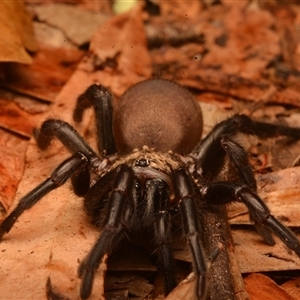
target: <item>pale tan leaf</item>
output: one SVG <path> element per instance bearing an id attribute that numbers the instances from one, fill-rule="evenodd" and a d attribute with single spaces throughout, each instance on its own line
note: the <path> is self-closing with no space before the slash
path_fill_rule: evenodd
<path id="1" fill-rule="evenodd" d="M 261 272 L 288 270 L 296 270 L 300 269 L 300 259 L 294 252 L 289 249 L 277 238 L 275 238 L 276 242 L 275 246 L 270 246 L 266 245 L 259 234 L 253 230 L 233 229 L 232 233 L 234 241 L 235 252 L 238 261 L 239 267 L 242 273 Z M 297 236 L 299 239 L 299 234 Z"/>
<path id="2" fill-rule="evenodd" d="M 258 183 L 261 188 L 259 190 L 259 194 L 270 209 L 272 214 L 287 226 L 300 226 L 300 207 L 299 203 L 300 193 L 300 167 L 293 167 L 257 176 Z M 228 207 L 230 220 L 230 224 L 251 224 L 247 210 L 243 204 L 235 204 Z"/>
<path id="3" fill-rule="evenodd" d="M 63 31 L 67 38 L 71 40 L 75 45 L 81 46 L 89 42 L 91 38 L 98 28 L 103 23 L 108 19 L 108 15 L 106 15 L 100 12 L 95 13 L 90 11 L 85 10 L 77 6 L 73 6 L 62 3 L 53 3 L 43 6 L 38 6 L 35 10 L 37 14 L 39 20 L 47 23 L 55 27 L 55 28 L 59 28 Z"/>

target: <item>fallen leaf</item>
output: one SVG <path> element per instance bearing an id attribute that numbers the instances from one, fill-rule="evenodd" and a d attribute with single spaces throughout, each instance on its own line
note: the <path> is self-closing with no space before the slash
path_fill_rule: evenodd
<path id="1" fill-rule="evenodd" d="M 300 226 L 299 219 L 300 221 L 300 211 L 299 202 L 300 190 L 299 186 L 300 178 L 300 167 L 294 167 L 256 176 L 260 187 L 259 194 L 270 209 L 272 214 L 287 226 L 297 227 Z M 233 224 L 251 224 L 247 211 L 247 210 L 243 204 L 235 204 L 228 207 L 230 223 Z"/>
<path id="2" fill-rule="evenodd" d="M 67 186 L 50 194 L 42 199 L 40 203 L 33 207 L 28 213 L 24 213 L 18 222 L 7 236 L 2 241 L 0 247 L 1 255 L 0 259 L 1 267 L 0 283 L 1 295 L 4 299 L 46 299 L 46 284 L 49 277 L 51 279 L 52 287 L 58 294 L 70 299 L 76 299 L 79 294 L 80 280 L 77 275 L 77 270 L 79 263 L 91 248 L 99 233 L 97 229 L 91 226 L 86 227 L 86 217 L 82 209 L 82 202 L 72 195 Z M 99 299 L 103 292 L 103 273 L 106 266 L 100 266 L 95 279 L 94 292 L 91 299 Z M 33 169 L 27 168 L 23 182 L 33 181 L 32 172 L 38 172 L 34 166 Z"/>
<path id="3" fill-rule="evenodd" d="M 250 230 L 233 228 L 232 232 L 234 243 L 235 252 L 239 267 L 242 273 L 263 272 L 286 270 L 300 270 L 300 258 L 295 253 L 290 250 L 276 237 L 275 238 L 276 244 L 273 246 L 269 246 L 265 244 L 261 237 L 254 229 Z M 296 234 L 299 239 L 300 236 Z"/>
<path id="4" fill-rule="evenodd" d="M 165 299 L 166 300 L 176 300 L 181 299 L 190 300 L 194 300 L 195 298 L 195 277 L 193 273 L 191 273 L 188 277 L 188 278 L 181 282 Z"/>
<path id="5" fill-rule="evenodd" d="M 109 16 L 100 12 L 94 12 L 86 10 L 77 6 L 72 6 L 67 4 L 61 3 L 53 3 L 43 6 L 39 6 L 35 8 L 35 11 L 39 20 L 47 23 L 53 26 L 62 30 L 68 39 L 70 39 L 75 45 L 81 46 L 89 42 L 96 31 L 109 17 Z"/>
<path id="6" fill-rule="evenodd" d="M 88 72 L 94 71 L 93 76 L 98 82 L 111 89 L 116 96 L 120 96 L 132 85 L 151 76 L 151 62 L 147 47 L 147 42 L 143 22 L 142 5 L 136 5 L 133 9 L 126 13 L 114 17 L 101 26 L 92 39 L 90 45 L 91 54 L 89 58 L 78 67 Z"/>
<path id="7" fill-rule="evenodd" d="M 300 299 L 300 277 L 293 279 L 286 282 L 281 285 L 282 288 L 290 295 L 296 299 Z"/>
<path id="8" fill-rule="evenodd" d="M 33 34 L 33 30 L 31 20 L 27 12 L 23 1 L 17 0 L 19 1 L 0 1 L 0 29 L 1 33 L 0 46 L 1 50 L 0 59 L 1 62 L 15 62 L 27 64 L 31 64 L 32 60 L 30 56 L 26 50 L 33 52 L 37 49 Z"/>
<path id="9" fill-rule="evenodd" d="M 263 300 L 261 299 L 268 300 L 296 300 L 296 299 L 289 295 L 284 289 L 279 286 L 273 281 L 268 277 L 261 274 L 251 274 L 244 279 L 246 288 L 248 292 L 251 299 L 252 300 Z"/>
<path id="10" fill-rule="evenodd" d="M 39 44 L 39 50 L 36 54 L 31 65 L 27 66 L 11 63 L 6 65 L 3 80 L 0 81 L 1 86 L 9 88 L 20 93 L 34 97 L 40 100 L 51 102 L 55 99 L 59 92 L 73 73 L 84 54 L 84 52 L 73 48 L 56 48 L 50 47 L 44 44 Z"/>
<path id="11" fill-rule="evenodd" d="M 0 128 L 0 157 L 2 158 L 0 162 L 0 201 L 6 211 L 9 209 L 15 196 L 18 184 L 23 174 L 25 163 L 24 161 L 25 153 L 29 141 L 18 136 L 10 134 L 11 133 Z"/>
<path id="12" fill-rule="evenodd" d="M 10 285 L 5 291 L 5 297 L 11 299 L 46 299 L 46 291 L 49 287 L 49 277 L 51 281 L 51 288 L 57 293 L 73 299 L 78 297 L 80 281 L 77 277 L 78 260 L 82 260 L 90 249 L 100 233 L 96 228 L 90 225 L 82 208 L 82 200 L 72 194 L 69 187 L 65 185 L 46 196 L 30 210 L 22 215 L 12 230 L 0 244 L 3 254 L 0 258 L 1 271 L 0 290 L 4 290 L 5 285 Z M 50 175 L 53 169 L 69 155 L 61 144 L 56 141 L 45 151 L 41 152 L 32 139 L 26 153 L 26 166 L 23 178 L 19 185 L 16 198 L 18 200 Z M 72 78 L 58 96 L 49 116 L 53 114 L 73 124 L 70 112 L 74 107 L 78 95 L 82 93 L 88 84 L 89 77 L 83 73 L 80 81 L 80 72 L 78 72 L 76 78 Z M 91 299 L 98 299 L 103 293 L 103 275 L 106 265 L 99 269 L 95 284 L 94 295 Z M 80 125 L 79 131 L 84 131 L 89 123 L 89 119 L 87 117 Z M 17 288 L 9 284 L 11 277 L 16 284 Z M 76 81 L 79 80 L 80 86 Z"/>
<path id="13" fill-rule="evenodd" d="M 1 117 L 0 125 L 3 127 L 24 137 L 31 138 L 33 129 L 38 123 L 37 122 L 41 117 L 37 114 L 36 116 L 29 113 L 21 109 L 17 104 L 12 101 L 7 100 L 0 97 L 0 119 Z"/>

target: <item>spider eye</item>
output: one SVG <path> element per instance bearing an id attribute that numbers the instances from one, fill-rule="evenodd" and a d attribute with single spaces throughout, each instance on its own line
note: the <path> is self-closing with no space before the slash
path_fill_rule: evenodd
<path id="1" fill-rule="evenodd" d="M 141 159 L 137 159 L 135 162 L 135 166 L 146 167 L 150 165 L 150 161 L 148 159 L 142 158 Z"/>

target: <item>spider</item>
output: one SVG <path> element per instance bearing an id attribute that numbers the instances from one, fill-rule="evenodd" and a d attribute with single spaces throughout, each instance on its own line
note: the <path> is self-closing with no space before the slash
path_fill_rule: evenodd
<path id="1" fill-rule="evenodd" d="M 40 129 L 34 131 L 38 146 L 42 149 L 47 148 L 53 138 L 57 138 L 72 154 L 55 169 L 50 177 L 21 199 L 17 206 L 5 217 L 0 226 L 0 238 L 9 231 L 22 213 L 33 206 L 46 194 L 62 185 L 69 179 L 76 195 L 84 198 L 84 208 L 92 223 L 102 228 L 102 232 L 90 251 L 79 265 L 78 274 L 81 279 L 80 295 L 81 299 L 88 299 L 91 294 L 95 273 L 104 255 L 113 251 L 118 241 L 133 232 L 145 232 L 151 230 L 159 258 L 159 263 L 164 272 L 165 295 L 169 293 L 176 285 L 175 274 L 175 265 L 171 247 L 173 215 L 180 215 L 184 234 L 191 251 L 196 282 L 196 297 L 201 300 L 207 297 L 207 277 L 209 256 L 216 256 L 217 250 L 215 254 L 205 252 L 201 242 L 199 221 L 201 209 L 207 209 L 212 205 L 226 204 L 233 201 L 243 202 L 247 207 L 258 232 L 267 243 L 271 245 L 275 243 L 271 233 L 274 233 L 291 249 L 300 257 L 300 245 L 294 234 L 277 220 L 257 194 L 256 182 L 244 148 L 233 138 L 239 132 L 264 138 L 284 135 L 300 139 L 300 129 L 258 122 L 245 115 L 237 114 L 217 124 L 202 141 L 202 114 L 199 104 L 188 91 L 177 83 L 162 79 L 148 79 L 133 86 L 113 105 L 112 94 L 102 85 L 92 85 L 79 97 L 73 116 L 76 122 L 81 122 L 85 110 L 89 107 L 94 108 L 98 138 L 98 155 L 69 123 L 52 118 L 44 121 Z"/>

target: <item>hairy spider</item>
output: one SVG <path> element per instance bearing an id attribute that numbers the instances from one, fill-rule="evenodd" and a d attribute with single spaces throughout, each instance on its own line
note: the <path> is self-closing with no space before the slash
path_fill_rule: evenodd
<path id="1" fill-rule="evenodd" d="M 258 231 L 269 245 L 275 244 L 272 231 L 291 249 L 300 257 L 300 247 L 299 242 L 293 233 L 272 216 L 268 208 L 256 193 L 256 182 L 244 148 L 233 138 L 240 132 L 265 138 L 280 135 L 284 135 L 300 139 L 300 129 L 280 126 L 254 121 L 245 115 L 235 115 L 216 125 L 210 133 L 201 141 L 202 127 L 202 117 L 199 105 L 188 91 L 174 82 L 160 79 L 150 79 L 137 84 L 130 88 L 113 107 L 111 93 L 101 85 L 92 85 L 79 97 L 74 113 L 74 121 L 81 122 L 85 108 L 93 106 L 95 111 L 98 134 L 98 154 L 89 146 L 73 127 L 61 120 L 53 119 L 46 120 L 35 134 L 38 146 L 44 150 L 55 136 L 73 154 L 55 169 L 50 177 L 20 200 L 17 206 L 7 216 L 0 225 L 0 238 L 10 230 L 20 215 L 35 204 L 46 194 L 63 184 L 70 178 L 75 193 L 84 198 L 84 207 L 92 222 L 103 229 L 98 239 L 79 267 L 78 272 L 81 280 L 80 299 L 87 299 L 91 295 L 95 273 L 104 255 L 112 251 L 117 240 L 133 232 L 152 229 L 160 265 L 165 275 L 165 293 L 167 294 L 176 286 L 174 261 L 170 244 L 173 214 L 180 214 L 185 235 L 192 254 L 194 270 L 196 277 L 196 294 L 198 299 L 206 299 L 207 290 L 208 254 L 204 251 L 200 237 L 199 212 L 204 207 L 238 201 L 246 205 Z"/>

